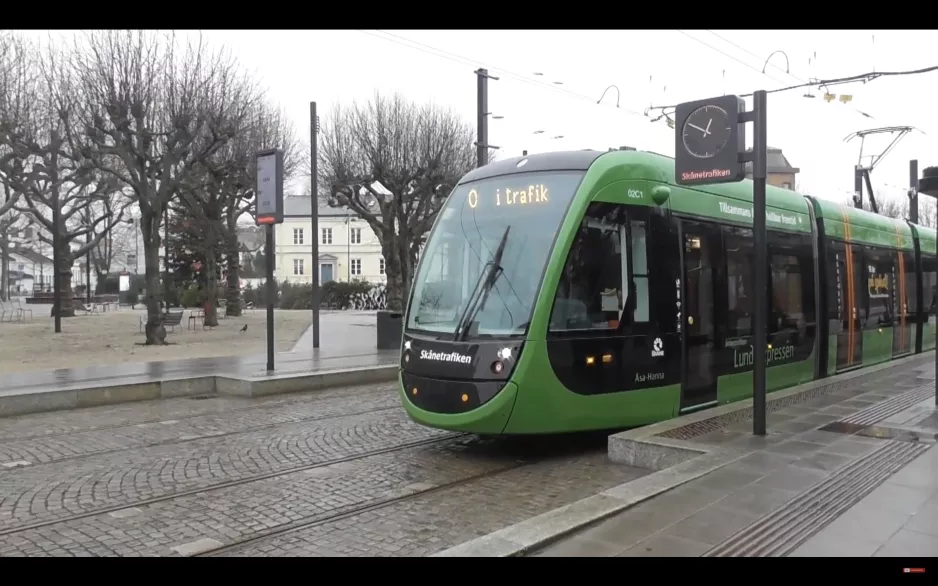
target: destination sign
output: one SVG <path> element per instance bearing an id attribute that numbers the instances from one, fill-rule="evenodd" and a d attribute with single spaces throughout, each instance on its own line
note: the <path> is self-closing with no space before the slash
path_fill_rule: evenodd
<path id="1" fill-rule="evenodd" d="M 468 192 L 466 201 L 469 207 L 473 209 L 480 207 L 484 209 L 495 207 L 499 208 L 544 206 L 550 203 L 551 191 L 543 182 L 524 186 L 502 186 L 492 185 L 480 194 L 480 190 L 472 189 Z"/>

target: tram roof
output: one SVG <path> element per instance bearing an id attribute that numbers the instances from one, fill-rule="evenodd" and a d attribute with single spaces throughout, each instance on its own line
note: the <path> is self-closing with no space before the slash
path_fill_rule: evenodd
<path id="1" fill-rule="evenodd" d="M 553 170 L 582 170 L 599 171 L 601 176 L 612 175 L 611 180 L 627 179 L 656 181 L 673 186 L 679 190 L 676 194 L 693 196 L 691 192 L 705 193 L 752 204 L 752 181 L 748 179 L 739 182 L 690 187 L 676 185 L 674 159 L 657 153 L 634 150 L 582 150 L 539 153 L 497 161 L 472 171 L 463 178 L 462 183 L 506 174 Z M 854 242 L 900 248 L 912 250 L 913 231 L 909 223 L 827 200 L 811 197 L 816 215 L 825 219 L 825 230 L 829 236 L 844 238 L 846 224 L 850 231 L 850 239 Z M 804 195 L 792 190 L 766 185 L 766 206 L 807 215 L 809 201 Z M 915 229 L 921 242 L 923 251 L 934 254 L 938 248 L 938 234 L 936 230 L 916 225 Z M 526 163 L 519 168 L 519 163 L 526 159 Z"/>

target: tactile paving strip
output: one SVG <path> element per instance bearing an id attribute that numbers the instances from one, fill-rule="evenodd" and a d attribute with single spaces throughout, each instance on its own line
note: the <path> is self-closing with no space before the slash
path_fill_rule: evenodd
<path id="1" fill-rule="evenodd" d="M 705 553 L 702 557 L 779 557 L 787 555 L 825 527 L 907 464 L 929 448 L 927 444 L 889 441 L 868 455 L 844 466 L 806 492 L 794 498 L 753 524 L 737 533 L 724 542 Z"/>

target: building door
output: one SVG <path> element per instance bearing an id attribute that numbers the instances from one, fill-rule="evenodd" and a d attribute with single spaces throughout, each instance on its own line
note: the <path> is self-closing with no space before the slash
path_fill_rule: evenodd
<path id="1" fill-rule="evenodd" d="M 682 305 L 685 352 L 685 369 L 680 408 L 685 411 L 717 404 L 717 385 L 716 372 L 717 346 L 715 320 L 715 278 L 717 274 L 715 268 L 721 247 L 719 229 L 715 225 L 687 221 L 683 223 L 683 258 L 684 292 Z"/>
<path id="2" fill-rule="evenodd" d="M 334 274 L 333 276 L 334 267 L 331 263 L 329 264 L 324 263 L 320 265 L 321 269 L 321 279 L 320 277 L 321 284 L 325 284 L 334 280 Z"/>

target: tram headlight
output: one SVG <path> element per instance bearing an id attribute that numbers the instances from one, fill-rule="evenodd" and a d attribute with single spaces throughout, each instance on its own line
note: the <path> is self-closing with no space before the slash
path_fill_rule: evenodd
<path id="1" fill-rule="evenodd" d="M 497 375 L 502 373 L 504 366 L 502 362 L 500 361 L 496 361 L 492 363 L 491 368 L 492 372 Z"/>

